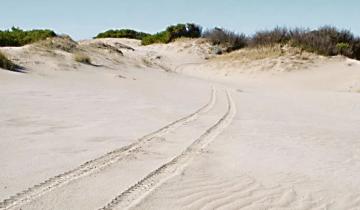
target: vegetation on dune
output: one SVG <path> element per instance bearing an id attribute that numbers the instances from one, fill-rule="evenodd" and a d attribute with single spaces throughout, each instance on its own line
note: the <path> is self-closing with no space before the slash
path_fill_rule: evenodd
<path id="1" fill-rule="evenodd" d="M 247 50 L 239 50 L 233 53 L 226 55 L 228 56 L 219 57 L 219 60 L 225 59 L 226 60 L 231 59 L 229 60 L 244 61 L 249 61 L 260 60 L 268 58 L 275 58 L 279 57 L 283 55 L 283 51 L 281 46 L 279 45 L 275 45 L 273 46 L 250 48 L 245 49 Z M 288 51 L 292 53 L 298 53 L 298 52 L 295 47 L 288 50 Z"/>
<path id="2" fill-rule="evenodd" d="M 95 38 L 125 38 L 142 40 L 142 39 L 150 34 L 145 33 L 143 32 L 139 32 L 134 30 L 128 29 L 121 29 L 119 30 L 109 30 L 98 34 Z"/>
<path id="3" fill-rule="evenodd" d="M 222 28 L 217 28 L 206 30 L 202 33 L 202 27 L 196 24 L 191 23 L 172 25 L 166 28 L 166 30 L 150 35 L 145 33 L 127 29 L 117 30 L 110 30 L 100 34 L 95 38 L 112 37 L 119 37 L 132 38 L 141 40 L 142 45 L 148 45 L 156 43 L 169 43 L 181 37 L 197 38 L 202 37 L 210 41 L 216 48 L 217 55 L 223 52 L 229 52 L 246 47 L 255 48 L 267 46 L 284 45 L 288 45 L 293 47 L 297 47 L 303 50 L 327 56 L 341 55 L 360 60 L 360 37 L 355 37 L 349 30 L 340 30 L 334 27 L 328 26 L 324 26 L 314 30 L 299 28 L 289 29 L 285 27 L 277 27 L 271 30 L 258 31 L 253 36 L 246 36 L 245 34 L 233 32 Z"/>
<path id="4" fill-rule="evenodd" d="M 156 43 L 168 43 L 173 41 L 178 38 L 184 37 L 193 38 L 197 38 L 201 37 L 202 31 L 202 27 L 198 25 L 192 23 L 188 23 L 186 24 L 182 24 L 172 25 L 166 28 L 166 30 L 152 35 L 145 36 L 142 40 L 142 44 L 144 45 L 148 45 Z"/>
<path id="5" fill-rule="evenodd" d="M 328 26 L 324 26 L 316 30 L 312 30 L 297 28 L 293 29 L 283 28 L 278 27 L 272 30 L 258 32 L 253 36 L 249 40 L 249 46 L 255 47 L 262 46 L 280 44 L 288 44 L 294 47 L 298 47 L 304 50 L 326 56 L 343 55 L 352 58 L 360 60 L 360 38 L 353 35 L 350 31 L 346 30 L 340 30 L 334 27 Z"/>
<path id="6" fill-rule="evenodd" d="M 76 53 L 72 56 L 74 56 L 74 60 L 81 63 L 90 65 L 92 64 L 91 61 L 90 57 L 82 53 Z"/>
<path id="7" fill-rule="evenodd" d="M 169 43 L 171 39 L 170 40 L 170 36 L 169 32 L 165 31 L 157 33 L 156 34 L 147 36 L 142 39 L 142 45 L 148 45 L 158 43 Z"/>
<path id="8" fill-rule="evenodd" d="M 308 51 L 317 53 L 322 55 L 331 56 L 335 55 L 342 54 L 346 56 L 353 57 L 352 52 L 345 49 L 348 44 L 348 49 L 352 45 L 354 38 L 353 34 L 349 31 L 345 30 L 339 30 L 333 27 L 326 26 L 313 31 L 305 30 L 299 30 L 289 32 L 291 41 L 294 46 L 300 47 Z"/>
<path id="9" fill-rule="evenodd" d="M 268 30 L 260 31 L 256 32 L 253 36 L 249 38 L 249 46 L 253 47 L 269 45 L 284 44 L 285 44 L 290 40 L 289 31 L 287 28 L 283 28 L 277 27 L 272 30 Z"/>
<path id="10" fill-rule="evenodd" d="M 342 55 L 350 54 L 349 53 L 350 47 L 351 46 L 347 43 L 339 42 L 341 43 L 336 44 L 336 48 L 338 52 Z"/>
<path id="11" fill-rule="evenodd" d="M 7 58 L 1 51 L 0 54 L 0 68 L 6 69 L 8 70 L 15 71 L 17 67 L 14 63 Z"/>
<path id="12" fill-rule="evenodd" d="M 289 29 L 285 27 L 277 27 L 272 30 L 265 30 L 256 32 L 254 35 L 247 37 L 242 34 L 237 34 L 233 32 L 217 28 L 210 30 L 208 30 L 203 33 L 203 37 L 209 40 L 212 44 L 219 45 L 225 48 L 227 52 L 239 49 L 245 47 L 255 48 L 267 46 L 286 45 L 286 44 L 293 47 L 297 47 L 303 50 L 326 56 L 343 55 L 355 59 L 360 60 L 360 38 L 354 36 L 349 30 L 340 30 L 334 27 L 328 26 L 323 26 L 316 30 L 303 29 L 301 28 Z"/>
<path id="13" fill-rule="evenodd" d="M 38 41 L 43 40 L 49 37 L 53 37 L 57 36 L 56 33 L 50 30 L 35 30 L 25 31 L 21 29 L 12 26 L 11 30 L 0 31 L 0 46 L 23 46 L 27 44 L 33 43 Z"/>
<path id="14" fill-rule="evenodd" d="M 101 49 L 106 50 L 111 53 L 116 53 L 122 55 L 123 55 L 123 52 L 116 47 L 113 46 L 105 43 L 99 42 L 95 42 L 97 43 L 92 43 L 89 45 L 97 49 Z"/>
<path id="15" fill-rule="evenodd" d="M 55 37 L 46 39 L 46 40 L 39 41 L 36 45 L 39 46 L 47 48 L 47 49 L 60 50 L 71 53 L 72 52 L 76 51 L 78 47 L 78 43 L 75 41 L 69 36 L 65 35 Z"/>
<path id="16" fill-rule="evenodd" d="M 271 30 L 258 31 L 254 35 L 250 36 L 220 28 L 215 28 L 202 32 L 202 27 L 196 24 L 190 23 L 183 24 L 171 25 L 164 30 L 155 34 L 149 34 L 129 29 L 111 30 L 98 34 L 95 38 L 128 38 L 141 40 L 142 45 L 148 45 L 156 43 L 168 43 L 182 37 L 195 38 L 202 37 L 206 39 L 218 48 L 219 53 L 232 51 L 247 47 L 254 48 L 266 46 L 283 45 L 288 45 L 293 47 L 297 47 L 303 50 L 327 56 L 341 55 L 360 60 L 360 37 L 356 37 L 349 30 L 340 30 L 334 27 L 328 26 L 324 26 L 314 30 L 299 28 L 290 29 L 285 27 L 277 27 Z M 77 48 L 77 43 L 69 37 L 65 37 L 57 36 L 56 33 L 50 30 L 33 30 L 25 31 L 18 28 L 14 27 L 9 30 L 0 31 L 0 46 L 21 46 L 43 40 L 41 43 L 51 48 L 72 52 Z M 87 63 L 86 59 L 83 63 Z"/>
<path id="17" fill-rule="evenodd" d="M 21 72 L 24 73 L 25 71 L 23 70 L 26 70 L 22 67 L 14 63 L 10 60 L 9 60 L 5 54 L 0 51 L 0 68 L 2 68 L 8 70 L 17 72 Z"/>
<path id="18" fill-rule="evenodd" d="M 234 32 L 224 29 L 220 28 L 216 28 L 208 30 L 205 31 L 202 36 L 207 39 L 214 45 L 220 45 L 225 48 L 225 52 L 230 52 L 247 46 L 248 39 L 245 34 L 238 34 Z"/>

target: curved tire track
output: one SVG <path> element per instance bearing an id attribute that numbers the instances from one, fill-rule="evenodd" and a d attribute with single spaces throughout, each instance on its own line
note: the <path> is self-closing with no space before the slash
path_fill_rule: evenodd
<path id="1" fill-rule="evenodd" d="M 231 96 L 228 91 L 226 91 L 228 104 L 227 110 L 225 114 L 212 126 L 208 129 L 179 155 L 174 158 L 149 174 L 144 178 L 113 199 L 112 201 L 99 210 L 124 209 L 128 209 L 135 206 L 137 204 L 149 194 L 153 190 L 169 179 L 173 177 L 182 172 L 185 168 L 201 150 L 205 148 L 208 144 L 212 142 L 216 136 L 220 134 L 231 122 L 236 113 L 236 108 Z"/>
<path id="2" fill-rule="evenodd" d="M 143 143 L 150 141 L 155 137 L 159 137 L 179 127 L 188 122 L 196 120 L 199 116 L 199 115 L 207 112 L 214 106 L 216 99 L 216 90 L 213 86 L 211 94 L 210 100 L 203 106 L 193 113 L 175 121 L 153 132 L 142 137 L 135 142 L 124 147 L 109 152 L 104 155 L 92 160 L 88 161 L 74 169 L 55 176 L 14 195 L 0 202 L 0 210 L 7 210 L 24 204 L 70 182 L 93 173 L 99 171 L 123 158 L 127 155 L 141 147 Z"/>

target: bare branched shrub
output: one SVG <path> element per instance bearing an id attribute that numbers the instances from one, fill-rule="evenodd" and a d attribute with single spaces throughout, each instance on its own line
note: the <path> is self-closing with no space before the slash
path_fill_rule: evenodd
<path id="1" fill-rule="evenodd" d="M 216 28 L 205 31 L 202 36 L 207 39 L 215 45 L 220 45 L 225 48 L 227 52 L 243 48 L 243 47 L 247 46 L 247 38 L 245 34 L 238 34 L 232 31 L 231 31 L 224 29 L 219 28 Z"/>
<path id="2" fill-rule="evenodd" d="M 312 30 L 299 28 L 292 29 L 282 28 L 278 27 L 272 30 L 262 31 L 258 32 L 251 38 L 249 42 L 249 46 L 253 47 L 266 46 L 272 46 L 278 44 L 290 44 L 291 46 L 298 47 L 304 50 L 327 56 L 332 56 L 340 54 L 351 58 L 360 59 L 360 39 L 355 37 L 350 31 L 346 30 L 338 30 L 337 28 L 329 26 L 324 26 L 316 30 Z"/>
<path id="3" fill-rule="evenodd" d="M 300 47 L 308 51 L 315 52 L 319 54 L 330 56 L 341 54 L 351 57 L 352 56 L 351 47 L 350 47 L 354 41 L 354 36 L 350 31 L 344 30 L 339 30 L 334 27 L 324 26 L 317 30 L 309 31 L 301 31 L 303 32 L 296 31 L 292 33 L 291 39 L 293 45 Z M 349 46 L 346 50 L 344 48 L 345 44 Z M 343 44 L 341 48 L 339 44 Z"/>
<path id="4" fill-rule="evenodd" d="M 288 29 L 286 28 L 276 27 L 275 29 L 271 30 L 267 30 L 256 32 L 254 36 L 250 39 L 250 41 L 249 45 L 252 46 L 262 46 L 279 44 L 283 44 L 287 43 L 290 39 L 290 34 Z"/>

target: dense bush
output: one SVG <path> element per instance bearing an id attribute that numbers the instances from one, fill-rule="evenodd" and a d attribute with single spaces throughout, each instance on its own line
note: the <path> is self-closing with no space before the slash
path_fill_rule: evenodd
<path id="1" fill-rule="evenodd" d="M 202 28 L 199 26 L 195 24 L 191 23 L 186 23 L 188 24 L 180 24 L 174 25 L 167 27 L 166 31 L 168 32 L 170 37 L 170 41 L 172 41 L 178 38 L 183 37 L 196 38 L 200 37 L 202 32 Z"/>
<path id="2" fill-rule="evenodd" d="M 346 56 L 353 57 L 353 53 L 350 49 L 354 43 L 355 38 L 351 32 L 346 30 L 339 30 L 333 27 L 326 26 L 318 29 L 319 30 L 308 31 L 304 31 L 299 33 L 295 36 L 291 37 L 293 45 L 300 47 L 308 51 L 314 52 L 323 55 L 331 56 L 339 54 L 342 54 Z M 343 47 L 348 46 L 346 50 Z"/>
<path id="3" fill-rule="evenodd" d="M 215 45 L 220 45 L 223 47 L 225 47 L 228 52 L 242 48 L 246 46 L 247 46 L 247 37 L 243 34 L 238 34 L 234 32 L 219 28 L 213 28 L 215 29 L 208 30 L 203 33 L 203 37 L 207 39 Z"/>
<path id="4" fill-rule="evenodd" d="M 170 33 L 166 31 L 162 31 L 164 32 L 155 33 L 157 34 L 147 36 L 142 39 L 142 45 L 148 45 L 156 43 L 168 43 L 171 41 L 170 37 Z"/>
<path id="5" fill-rule="evenodd" d="M 144 38 L 146 36 L 151 35 L 143 32 L 139 32 L 134 30 L 128 29 L 121 29 L 119 30 L 109 30 L 105 32 L 100 33 L 94 38 L 123 38 L 136 39 L 140 40 Z"/>
<path id="6" fill-rule="evenodd" d="M 338 30 L 337 28 L 329 26 L 325 26 L 316 30 L 312 30 L 297 28 L 293 29 L 281 28 L 278 27 L 272 30 L 256 32 L 254 36 L 252 36 L 249 42 L 249 46 L 255 47 L 267 45 L 284 44 L 289 44 L 292 46 L 299 47 L 304 50 L 327 56 L 332 56 L 340 54 L 351 58 L 360 59 L 360 39 L 355 37 L 350 31 L 346 30 Z"/>
<path id="7" fill-rule="evenodd" d="M 352 52 L 348 50 L 350 50 L 350 45 L 347 43 L 339 42 L 341 43 L 336 44 L 336 46 L 337 52 L 341 54 L 342 55 L 350 54 Z"/>
<path id="8" fill-rule="evenodd" d="M 276 27 L 275 29 L 271 30 L 267 30 L 256 32 L 252 37 L 249 43 L 250 46 L 258 46 L 280 44 L 288 42 L 290 39 L 289 29 L 285 28 Z"/>
<path id="9" fill-rule="evenodd" d="M 35 30 L 25 31 L 18 28 L 13 27 L 11 30 L 0 31 L 0 46 L 21 46 L 43 40 L 49 37 L 54 37 L 56 36 L 55 32 L 54 32 L 50 30 Z"/>
<path id="10" fill-rule="evenodd" d="M 175 40 L 176 39 L 181 37 L 196 38 L 201 37 L 202 29 L 201 27 L 195 24 L 191 23 L 186 23 L 188 24 L 180 24 L 174 25 L 167 27 L 165 31 L 160 32 L 153 35 L 146 36 L 142 39 L 142 43 L 143 45 L 147 45 L 157 43 L 168 43 Z"/>
<path id="11" fill-rule="evenodd" d="M 352 54 L 352 58 L 354 58 L 358 60 L 360 60 L 360 38 L 358 37 L 359 38 L 355 38 L 350 47 L 351 47 Z"/>

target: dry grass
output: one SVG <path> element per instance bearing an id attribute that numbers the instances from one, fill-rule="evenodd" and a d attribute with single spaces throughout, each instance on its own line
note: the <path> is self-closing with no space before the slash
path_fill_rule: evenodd
<path id="1" fill-rule="evenodd" d="M 117 48 L 108 44 L 101 42 L 95 42 L 97 43 L 92 43 L 88 46 L 90 46 L 97 49 L 107 50 L 110 53 L 115 53 L 121 55 L 123 55 L 123 52 Z"/>
<path id="2" fill-rule="evenodd" d="M 310 57 L 311 53 L 304 52 L 304 51 L 298 48 L 291 47 L 287 46 L 276 45 L 272 46 L 265 46 L 250 48 L 246 48 L 227 54 L 218 57 L 217 59 L 222 60 L 231 60 L 242 61 L 246 62 L 249 61 L 253 61 L 265 59 L 278 58 L 284 56 L 288 56 L 295 57 L 300 60 L 309 60 L 309 55 Z"/>
<path id="3" fill-rule="evenodd" d="M 280 72 L 285 72 L 310 68 L 312 66 L 317 65 L 314 63 L 322 61 L 322 56 L 307 52 L 302 50 L 298 48 L 291 47 L 287 45 L 284 46 L 280 45 L 275 45 L 273 46 L 266 46 L 250 48 L 246 48 L 239 50 L 226 54 L 215 57 L 209 61 L 209 65 L 215 66 L 218 69 L 225 68 L 234 70 L 240 72 L 254 72 L 259 71 L 263 72 L 267 71 Z"/>
<path id="4" fill-rule="evenodd" d="M 72 56 L 74 56 L 74 60 L 81 63 L 90 65 L 92 64 L 91 61 L 90 57 L 82 53 L 76 53 Z"/>
<path id="5" fill-rule="evenodd" d="M 150 67 L 154 66 L 153 65 L 153 63 L 149 60 L 145 58 L 142 58 L 142 62 L 145 66 Z"/>
<path id="6" fill-rule="evenodd" d="M 16 71 L 17 67 L 14 63 L 7 58 L 6 55 L 1 52 L 0 53 L 0 68 L 7 69 L 7 70 Z"/>
<path id="7" fill-rule="evenodd" d="M 218 59 L 223 60 L 231 60 L 244 61 L 248 61 L 259 60 L 267 58 L 274 58 L 279 57 L 283 54 L 282 49 L 278 46 L 274 46 L 270 47 L 264 47 L 250 48 L 246 48 L 241 50 L 235 51 L 231 53 L 223 55 L 224 56 L 219 56 Z"/>
<path id="8" fill-rule="evenodd" d="M 71 39 L 71 37 L 67 36 L 58 36 L 60 37 L 49 38 L 40 42 L 36 43 L 36 47 L 37 46 L 51 50 L 61 50 L 67 52 L 71 52 L 69 53 L 75 52 L 78 48 L 78 43 Z"/>

